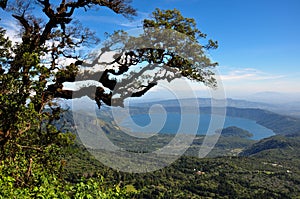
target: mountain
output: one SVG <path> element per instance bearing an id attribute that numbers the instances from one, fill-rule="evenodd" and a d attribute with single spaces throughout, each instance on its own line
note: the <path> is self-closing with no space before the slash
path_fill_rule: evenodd
<path id="1" fill-rule="evenodd" d="M 236 99 L 228 98 L 224 101 L 213 99 L 217 104 L 225 104 L 229 107 L 244 108 L 257 108 L 271 111 L 276 113 L 281 114 L 292 116 L 300 118 L 300 94 L 298 98 L 294 97 L 289 100 L 291 98 L 283 96 L 285 94 L 276 93 L 272 93 L 274 94 L 269 93 L 269 96 L 263 97 L 266 99 L 261 101 L 257 98 L 247 97 L 247 100 L 243 99 Z M 158 100 L 154 101 L 142 102 L 137 100 L 131 103 L 130 106 L 139 106 L 137 107 L 145 106 L 149 106 L 159 104 L 165 107 L 170 107 L 179 106 L 181 102 L 181 104 L 187 104 L 193 107 L 197 106 L 202 107 L 210 107 L 212 103 L 212 98 L 204 98 L 192 99 L 186 98 L 184 99 L 180 99 Z M 257 93 L 253 96 L 263 96 L 265 95 Z M 285 97 L 287 102 L 283 100 L 277 100 Z M 280 98 L 276 97 L 278 95 L 282 96 Z M 285 103 L 279 103 L 283 102 Z"/>
<path id="2" fill-rule="evenodd" d="M 271 111 L 280 114 L 292 116 L 300 118 L 300 94 L 298 98 L 293 97 L 291 98 L 285 96 L 289 102 L 279 103 L 278 98 L 274 95 L 281 95 L 280 93 L 273 93 L 273 98 L 271 93 L 269 93 L 269 97 L 265 98 L 271 100 L 264 100 L 264 102 L 258 102 L 254 100 L 258 98 L 255 98 L 248 97 L 247 100 L 243 99 L 237 99 L 227 98 L 224 102 L 224 100 L 213 99 L 209 98 L 199 98 L 195 99 L 187 98 L 182 99 L 154 100 L 150 100 L 144 101 L 136 99 L 137 100 L 128 101 L 129 106 L 143 107 L 144 106 L 148 107 L 157 104 L 159 104 L 165 107 L 171 107 L 178 106 L 181 104 L 187 105 L 193 107 L 211 107 L 212 101 L 218 104 L 223 104 L 228 107 L 245 108 L 257 108 Z M 63 100 L 59 102 L 63 107 L 67 107 L 73 110 L 81 110 L 86 111 L 88 110 L 93 111 L 96 109 L 98 109 L 94 101 L 87 97 L 83 97 L 83 98 L 71 100 Z M 108 110 L 112 108 L 105 105 L 101 105 L 101 110 Z M 262 94 L 258 93 L 253 96 L 265 96 Z"/>
<path id="3" fill-rule="evenodd" d="M 259 92 L 246 96 L 246 99 L 249 100 L 259 102 L 269 103 L 276 104 L 281 104 L 294 102 L 298 101 L 299 103 L 300 99 L 300 93 L 285 93 L 268 91 L 266 92 Z"/>
<path id="4" fill-rule="evenodd" d="M 181 104 L 187 104 L 194 107 L 196 106 L 199 107 L 210 107 L 212 104 L 212 102 L 219 103 L 219 104 L 223 103 L 227 106 L 231 107 L 244 108 L 254 108 L 269 109 L 274 108 L 277 106 L 271 104 L 258 102 L 254 102 L 245 100 L 233 99 L 229 98 L 225 99 L 225 102 L 223 99 L 221 100 L 209 98 L 199 98 L 195 99 L 189 98 L 186 98 L 182 99 L 175 99 L 163 100 L 147 102 L 143 102 L 137 101 L 129 105 L 132 106 L 139 106 L 137 107 L 144 106 L 149 106 L 157 104 L 159 104 L 165 107 L 171 107 L 178 106 Z"/>
<path id="5" fill-rule="evenodd" d="M 292 117 L 284 116 L 261 109 L 227 107 L 229 114 L 251 118 L 272 125 L 282 120 L 281 126 L 282 134 L 256 141 L 235 136 L 236 134 L 245 133 L 242 129 L 229 128 L 225 129 L 210 155 L 206 158 L 197 158 L 203 137 L 199 136 L 195 139 L 188 152 L 196 152 L 193 157 L 186 153 L 172 164 L 155 172 L 137 173 L 124 173 L 105 166 L 92 155 L 82 146 L 71 148 L 72 152 L 64 157 L 69 161 L 62 173 L 65 179 L 74 182 L 83 177 L 98 179 L 98 173 L 105 178 L 104 185 L 116 185 L 133 190 L 131 198 L 298 198 L 300 190 L 300 172 L 299 168 L 300 162 L 300 133 L 291 133 L 287 134 L 284 128 L 288 128 L 293 123 L 288 123 L 289 119 L 293 122 Z M 65 113 L 71 121 L 72 115 L 82 117 L 82 121 L 78 125 L 82 125 L 89 136 L 94 136 L 94 130 L 92 124 L 99 124 L 105 131 L 108 138 L 115 144 L 123 149 L 132 153 L 147 153 L 163 147 L 174 138 L 170 135 L 153 136 L 152 140 L 139 138 L 126 137 L 118 132 L 115 125 L 110 120 L 110 112 L 101 110 L 97 112 L 98 120 L 92 114 L 81 111 L 75 113 L 69 112 Z M 141 165 L 148 165 L 146 159 Z M 153 163 L 153 159 L 149 159 L 149 165 Z M 126 163 L 121 161 L 117 164 L 121 165 Z M 177 107 L 167 107 L 171 110 Z M 206 111 L 211 110 L 207 106 Z M 117 157 L 113 156 L 108 159 Z"/>
<path id="6" fill-rule="evenodd" d="M 290 134 L 300 132 L 300 119 L 294 117 L 282 115 L 270 111 L 259 109 L 255 109 L 247 108 L 243 109 L 231 107 L 227 107 L 227 111 L 226 113 L 228 116 L 245 118 L 256 121 L 259 124 L 267 128 L 271 129 L 274 133 L 279 134 Z"/>
<path id="7" fill-rule="evenodd" d="M 293 134 L 282 136 L 284 135 L 278 135 L 263 139 L 247 148 L 238 155 L 242 156 L 253 157 L 262 159 L 267 160 L 275 160 L 278 162 L 283 162 L 293 160 L 293 162 L 297 164 L 295 165 L 300 165 L 300 132 L 298 133 Z"/>
<path id="8" fill-rule="evenodd" d="M 249 138 L 253 136 L 253 134 L 248 131 L 234 126 L 230 126 L 230 127 L 225 128 L 221 130 L 221 135 L 225 137 L 236 137 L 245 138 Z"/>

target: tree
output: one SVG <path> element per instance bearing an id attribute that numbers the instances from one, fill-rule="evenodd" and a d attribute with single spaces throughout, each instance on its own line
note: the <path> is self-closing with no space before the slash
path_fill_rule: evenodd
<path id="1" fill-rule="evenodd" d="M 16 181 L 15 186 L 29 186 L 36 183 L 37 173 L 43 171 L 58 175 L 61 167 L 61 148 L 73 143 L 74 137 L 71 133 L 66 133 L 55 125 L 60 119 L 62 110 L 59 104 L 55 103 L 54 98 L 62 95 L 62 82 L 74 78 L 77 72 L 79 56 L 76 51 L 78 47 L 91 45 L 99 41 L 92 32 L 73 19 L 74 11 L 78 9 L 88 10 L 94 7 L 101 6 L 106 7 L 117 13 L 128 17 L 135 14 L 135 10 L 129 5 L 130 1 L 125 0 L 105 1 L 89 0 L 67 1 L 63 0 L 57 7 L 48 0 L 27 1 L 23 0 L 16 0 L 0 5 L 18 21 L 21 28 L 20 33 L 22 37 L 21 42 L 13 45 L 9 38 L 5 37 L 5 30 L 1 28 L 0 33 L 0 128 L 0 156 L 1 164 L 7 165 L 1 169 L 2 174 L 10 176 Z M 63 57 L 75 59 L 74 63 L 64 66 L 58 64 L 58 59 Z M 36 9 L 40 9 L 46 16 L 45 20 L 34 15 Z"/>
<path id="2" fill-rule="evenodd" d="M 87 69 L 78 72 L 76 78 L 71 81 L 95 80 L 100 82 L 103 86 L 92 86 L 84 87 L 77 91 L 69 93 L 64 93 L 66 98 L 77 97 L 84 95 L 88 95 L 92 100 L 94 98 L 100 108 L 102 102 L 110 106 L 112 105 L 123 106 L 123 101 L 129 97 L 139 97 L 143 95 L 153 87 L 161 80 L 171 81 L 177 78 L 185 77 L 191 80 L 205 83 L 207 85 L 215 87 L 217 82 L 211 69 L 217 65 L 217 63 L 212 62 L 206 54 L 206 50 L 215 49 L 219 46 L 216 41 L 210 40 L 204 46 L 199 43 L 199 39 L 205 39 L 206 35 L 199 30 L 194 19 L 183 17 L 178 10 L 164 10 L 156 9 L 152 14 L 152 19 L 145 19 L 143 23 L 143 32 L 137 36 L 132 36 L 123 31 L 116 31 L 108 37 L 102 48 L 96 53 L 92 54 L 90 62 L 81 64 Z M 107 62 L 102 58 L 108 52 L 114 52 L 113 61 Z M 94 72 L 89 69 L 96 65 L 100 65 L 104 69 Z M 139 66 L 138 70 L 135 66 Z"/>
<path id="3" fill-rule="evenodd" d="M 132 97 L 140 97 L 156 85 L 159 80 L 166 79 L 170 81 L 177 78 L 184 77 L 215 86 L 215 82 L 211 68 L 218 64 L 212 62 L 205 54 L 206 50 L 217 47 L 217 43 L 211 40 L 203 47 L 198 40 L 207 36 L 199 31 L 193 19 L 183 17 L 178 10 L 156 10 L 150 20 L 145 20 L 143 25 L 144 33 L 137 37 L 130 36 L 123 31 L 117 31 L 111 35 L 101 50 L 94 58 L 100 57 L 106 52 L 115 51 L 113 62 L 100 62 L 104 67 L 103 71 L 92 72 L 88 69 L 94 64 L 85 62 L 76 49 L 85 46 L 92 46 L 99 42 L 94 33 L 74 19 L 75 10 L 80 9 L 87 11 L 95 7 L 106 7 L 117 13 L 129 18 L 135 15 L 136 11 L 130 5 L 131 0 L 61 0 L 59 5 L 54 5 L 48 0 L 27 1 L 23 0 L 15 0 L 0 5 L 17 20 L 21 28 L 22 41 L 13 45 L 4 35 L 5 31 L 0 29 L 0 103 L 0 160 L 8 161 L 7 173 L 14 178 L 19 186 L 25 186 L 34 182 L 33 173 L 33 165 L 41 165 L 35 170 L 45 170 L 59 174 L 61 148 L 71 143 L 74 137 L 58 128 L 55 123 L 60 120 L 62 110 L 59 104 L 55 102 L 55 98 L 62 98 L 69 99 L 86 95 L 95 100 L 99 107 L 104 103 L 108 105 L 122 105 L 125 98 Z M 83 88 L 79 91 L 65 90 L 63 86 L 64 82 L 72 82 L 89 79 L 98 80 L 104 86 L 94 86 Z M 161 31 L 171 30 L 168 45 L 159 46 L 161 42 Z M 45 14 L 45 18 L 40 18 L 33 13 L 37 8 Z M 73 60 L 71 64 L 63 65 L 58 61 L 63 58 Z M 117 86 L 117 76 L 124 77 L 121 86 Z M 138 70 L 131 70 L 135 65 L 147 63 Z M 189 53 L 176 54 L 180 48 L 187 49 Z M 23 162 L 22 169 L 13 170 L 19 162 Z M 176 37 L 180 44 L 172 42 L 172 37 Z M 89 70 L 81 70 L 82 65 Z M 114 98 L 115 93 L 120 97 Z M 108 67 L 114 64 L 114 68 Z M 146 45 L 152 47 L 141 47 Z M 183 39 L 182 35 L 187 35 Z M 109 92 L 104 91 L 109 88 Z"/>

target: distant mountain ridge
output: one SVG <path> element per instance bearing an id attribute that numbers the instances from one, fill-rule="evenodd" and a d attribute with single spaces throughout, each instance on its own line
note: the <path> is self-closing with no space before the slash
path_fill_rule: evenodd
<path id="1" fill-rule="evenodd" d="M 265 102 L 275 104 L 284 104 L 294 102 L 300 102 L 300 93 L 285 93 L 270 91 L 267 91 L 263 92 L 258 92 L 247 96 L 247 99 L 252 101 L 261 102 Z"/>
<path id="2" fill-rule="evenodd" d="M 209 98 L 198 98 L 196 99 L 187 98 L 183 99 L 160 100 L 148 102 L 137 102 L 130 104 L 133 106 L 150 106 L 155 104 L 159 104 L 165 106 L 163 107 L 167 107 L 171 106 L 171 107 L 179 105 L 179 102 L 184 102 L 184 104 L 190 104 L 188 105 L 193 106 L 197 105 L 201 107 L 207 107 L 212 105 L 212 101 L 218 102 L 221 103 L 221 102 L 227 104 L 225 105 L 230 107 L 245 108 L 259 108 L 263 109 L 270 108 L 275 108 L 275 106 L 271 104 L 259 102 L 255 102 L 244 100 L 235 99 L 229 98 L 225 99 L 225 102 L 222 98 L 222 100 Z M 196 102 L 198 104 L 195 104 L 195 100 Z"/>
<path id="3" fill-rule="evenodd" d="M 226 104 L 227 107 L 244 108 L 257 108 L 271 111 L 277 113 L 291 116 L 300 118 L 300 105 L 299 107 L 300 102 L 298 103 L 292 103 L 276 104 L 263 102 L 259 102 L 240 99 L 236 99 L 228 98 L 222 101 L 217 99 L 206 98 L 202 98 L 194 99 L 186 98 L 184 99 L 179 99 L 159 100 L 155 100 L 148 102 L 141 102 L 137 101 L 130 104 L 130 106 L 150 106 L 155 104 L 159 104 L 165 107 L 172 107 L 177 106 L 179 105 L 179 101 L 183 103 L 184 104 L 189 104 L 189 106 L 210 107 L 212 103 L 212 100 L 220 104 Z M 196 101 L 197 99 L 196 104 L 195 103 L 195 99 Z"/>

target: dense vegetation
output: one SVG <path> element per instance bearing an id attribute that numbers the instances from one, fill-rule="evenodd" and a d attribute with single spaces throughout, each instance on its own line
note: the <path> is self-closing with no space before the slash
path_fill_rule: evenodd
<path id="1" fill-rule="evenodd" d="M 93 74 L 88 71 L 80 71 L 80 67 L 85 64 L 77 49 L 97 44 L 98 40 L 93 32 L 73 20 L 75 10 L 82 9 L 88 11 L 93 8 L 105 7 L 114 12 L 130 18 L 137 13 L 131 6 L 129 0 L 85 0 L 69 1 L 61 0 L 59 4 L 51 4 L 50 0 L 27 1 L 23 0 L 0 1 L 0 7 L 18 21 L 20 28 L 21 41 L 17 43 L 11 42 L 4 29 L 0 27 L 0 179 L 0 198 L 204 198 L 296 198 L 300 196 L 299 145 L 299 122 L 293 118 L 276 115 L 266 111 L 245 109 L 242 115 L 272 129 L 279 135 L 256 142 L 248 139 L 249 133 L 234 127 L 223 129 L 224 133 L 220 138 L 214 150 L 209 154 L 212 158 L 200 159 L 196 157 L 204 137 L 198 135 L 185 155 L 169 166 L 154 172 L 140 174 L 124 173 L 108 168 L 95 159 L 76 137 L 75 127 L 71 116 L 78 113 L 66 112 L 55 99 L 78 97 L 87 95 L 95 101 L 99 107 L 103 104 L 120 106 L 127 97 L 139 97 L 156 85 L 158 80 L 165 79 L 171 81 L 176 78 L 184 77 L 215 86 L 215 80 L 210 69 L 217 65 L 206 56 L 206 50 L 216 48 L 218 43 L 209 39 L 207 44 L 200 45 L 198 39 L 205 39 L 206 35 L 198 29 L 193 19 L 183 17 L 177 9 L 164 11 L 158 9 L 153 13 L 152 18 L 144 21 L 143 26 L 145 32 L 135 39 L 122 31 L 114 32 L 101 50 L 113 51 L 113 46 L 131 47 L 131 52 L 122 47 L 114 59 L 115 70 L 108 67 L 109 63 L 103 63 L 105 69 L 99 73 Z M 96 119 L 112 142 L 133 153 L 148 153 L 168 143 L 174 136 L 165 134 L 151 137 L 151 145 L 145 147 L 145 143 L 150 140 L 133 138 L 121 132 L 109 118 L 109 113 L 103 112 L 107 116 Z M 96 80 L 104 86 L 84 88 L 79 92 L 64 89 L 63 83 L 67 81 L 74 82 L 79 79 L 83 80 L 100 75 Z M 109 75 L 122 76 L 138 63 L 149 63 L 139 71 L 130 74 L 121 88 L 116 88 L 117 80 Z M 158 48 L 139 48 L 144 43 L 156 47 L 162 44 L 160 35 L 152 29 L 170 30 L 168 45 Z M 86 130 L 86 134 L 95 133 L 90 117 L 84 114 L 80 124 L 75 124 Z M 192 49 L 192 54 L 181 54 L 186 57 L 176 55 L 177 49 Z M 63 66 L 58 60 L 72 57 L 72 63 Z M 241 116 L 239 111 L 229 107 L 228 114 L 234 116 Z M 157 73 L 150 77 L 143 73 L 157 70 L 157 65 L 163 75 Z M 177 36 L 187 35 L 179 44 L 172 42 Z M 115 89 L 120 95 L 120 99 L 111 99 Z M 110 90 L 109 94 L 104 92 L 104 87 Z M 43 13 L 44 18 L 40 18 L 37 13 Z M 150 160 L 144 166 L 152 165 Z"/>
<path id="2" fill-rule="evenodd" d="M 103 103 L 109 105 L 122 105 L 125 98 L 132 97 L 140 97 L 157 84 L 158 80 L 165 79 L 171 81 L 177 78 L 184 77 L 213 86 L 216 83 L 211 70 L 217 63 L 212 62 L 206 54 L 206 50 L 218 48 L 217 42 L 210 40 L 200 46 L 199 39 L 205 40 L 207 36 L 198 29 L 194 19 L 183 17 L 178 10 L 165 10 L 156 9 L 153 13 L 152 18 L 144 20 L 143 26 L 144 32 L 138 37 L 129 36 L 123 31 L 117 31 L 113 33 L 104 45 L 99 56 L 108 51 L 116 53 L 114 63 L 101 63 L 104 67 L 103 71 L 84 70 L 93 67 L 84 61 L 79 49 L 87 48 L 98 44 L 99 40 L 94 32 L 87 28 L 78 21 L 74 20 L 77 10 L 89 11 L 103 7 L 115 13 L 129 18 L 136 15 L 136 10 L 132 8 L 130 0 L 75 0 L 66 1 L 36 0 L 32 1 L 22 0 L 8 0 L 0 2 L 1 12 L 10 15 L 18 22 L 20 41 L 15 43 L 10 40 L 4 28 L 0 27 L 0 187 L 0 198 L 116 198 L 129 197 L 130 189 L 135 191 L 133 186 L 121 190 L 119 181 L 108 186 L 103 182 L 101 173 L 94 178 L 86 180 L 80 176 L 70 179 L 62 172 L 68 162 L 67 158 L 76 151 L 78 146 L 74 146 L 75 136 L 71 133 L 72 129 L 60 122 L 64 111 L 57 99 L 59 98 L 68 99 L 89 96 L 100 107 Z M 97 81 L 103 86 L 88 85 L 75 91 L 64 89 L 64 83 L 91 79 Z M 121 88 L 116 86 L 117 80 L 111 76 L 127 77 Z M 161 40 L 161 29 L 172 34 L 169 41 Z M 140 70 L 127 74 L 128 70 L 136 65 L 145 62 L 149 65 L 141 65 Z M 191 54 L 177 53 L 178 49 L 192 49 Z M 112 96 L 118 92 L 120 98 L 114 100 Z M 180 42 L 173 42 L 176 35 Z M 166 75 L 157 74 L 157 69 Z M 151 47 L 140 47 L 146 43 Z M 113 70 L 109 64 L 114 64 Z M 119 51 L 114 50 L 115 45 Z M 154 73 L 147 75 L 149 71 Z M 109 90 L 108 94 L 105 89 Z"/>
<path id="3" fill-rule="evenodd" d="M 230 127 L 225 128 L 221 130 L 218 130 L 221 132 L 219 132 L 222 136 L 229 137 L 235 137 L 248 138 L 253 136 L 253 134 L 248 131 L 234 126 L 230 126 Z"/>
<path id="4" fill-rule="evenodd" d="M 131 198 L 252 198 L 256 197 L 261 198 L 297 198 L 300 192 L 299 179 L 300 179 L 299 160 L 299 148 L 294 148 L 292 157 L 289 152 L 284 148 L 275 147 L 275 149 L 265 150 L 251 157 L 234 157 L 230 156 L 201 159 L 190 156 L 184 156 L 171 165 L 165 168 L 152 173 L 134 174 L 118 172 L 108 168 L 99 163 L 94 157 L 90 156 L 87 151 L 81 149 L 68 158 L 68 163 L 65 175 L 70 180 L 75 180 L 80 176 L 84 176 L 92 178 L 99 172 L 104 176 L 108 184 L 114 184 L 118 183 L 129 192 Z M 281 152 L 286 152 L 284 156 L 280 156 Z M 272 154 L 268 155 L 271 150 Z M 299 143 L 299 136 L 297 138 Z"/>
<path id="5" fill-rule="evenodd" d="M 118 184 L 127 191 L 131 198 L 252 198 L 256 197 L 261 198 L 298 198 L 300 191 L 299 147 L 300 139 L 300 134 L 296 133 L 288 135 L 278 135 L 258 141 L 251 140 L 238 136 L 243 130 L 237 128 L 236 134 L 232 131 L 236 127 L 230 127 L 229 130 L 230 135 L 221 136 L 213 151 L 209 155 L 211 158 L 200 159 L 196 157 L 199 150 L 203 137 L 197 136 L 193 144 L 183 157 L 178 160 L 171 165 L 155 172 L 140 174 L 134 174 L 118 172 L 107 167 L 98 162 L 83 146 L 78 145 L 74 148 L 70 148 L 71 151 L 75 150 L 72 155 L 66 157 L 68 163 L 64 175 L 68 180 L 76 182 L 79 177 L 84 176 L 92 179 L 100 174 L 105 177 L 107 185 L 111 185 Z M 107 122 L 101 124 L 107 129 L 107 135 L 115 144 L 133 149 L 131 152 L 140 152 L 140 149 L 144 144 L 142 140 L 133 141 L 124 135 L 122 138 L 117 137 L 121 135 L 115 127 L 109 120 L 109 113 L 106 114 L 102 112 L 100 117 Z M 165 144 L 174 137 L 171 135 L 162 134 L 153 138 L 153 149 L 148 148 L 149 152 Z M 150 143 L 148 139 L 147 146 Z"/>

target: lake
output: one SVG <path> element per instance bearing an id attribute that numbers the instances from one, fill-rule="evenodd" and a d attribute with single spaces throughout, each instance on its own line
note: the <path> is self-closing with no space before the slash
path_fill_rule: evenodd
<path id="1" fill-rule="evenodd" d="M 178 113 L 167 113 L 166 120 L 161 125 L 160 121 L 163 120 L 161 115 L 157 114 L 154 114 L 153 117 L 154 124 L 151 125 L 151 120 L 148 114 L 137 114 L 131 116 L 132 120 L 137 124 L 133 126 L 129 118 L 124 119 L 121 124 L 121 126 L 129 129 L 133 132 L 137 132 L 150 133 L 154 132 L 176 134 L 174 133 L 180 132 L 180 127 L 181 115 Z M 242 118 L 232 117 L 226 116 L 224 124 L 221 128 L 225 128 L 231 126 L 235 126 L 247 130 L 254 135 L 249 139 L 258 140 L 275 135 L 273 131 L 263 126 L 258 124 L 252 120 Z M 185 126 L 188 127 L 184 129 L 188 129 L 189 124 L 194 132 L 184 132 L 187 133 L 195 133 L 195 132 L 199 135 L 211 134 L 220 129 L 220 125 L 216 126 L 209 127 L 210 122 L 213 115 L 215 121 L 222 120 L 222 117 L 218 115 L 202 114 L 200 115 L 200 119 L 199 123 L 195 121 L 195 117 L 199 119 L 196 115 L 192 114 L 185 114 Z M 197 123 L 197 127 L 195 130 L 195 122 Z M 157 121 L 159 128 L 155 125 Z M 148 124 L 152 128 L 147 127 Z M 135 126 L 139 124 L 139 127 Z M 146 127 L 148 128 L 142 128 Z"/>

